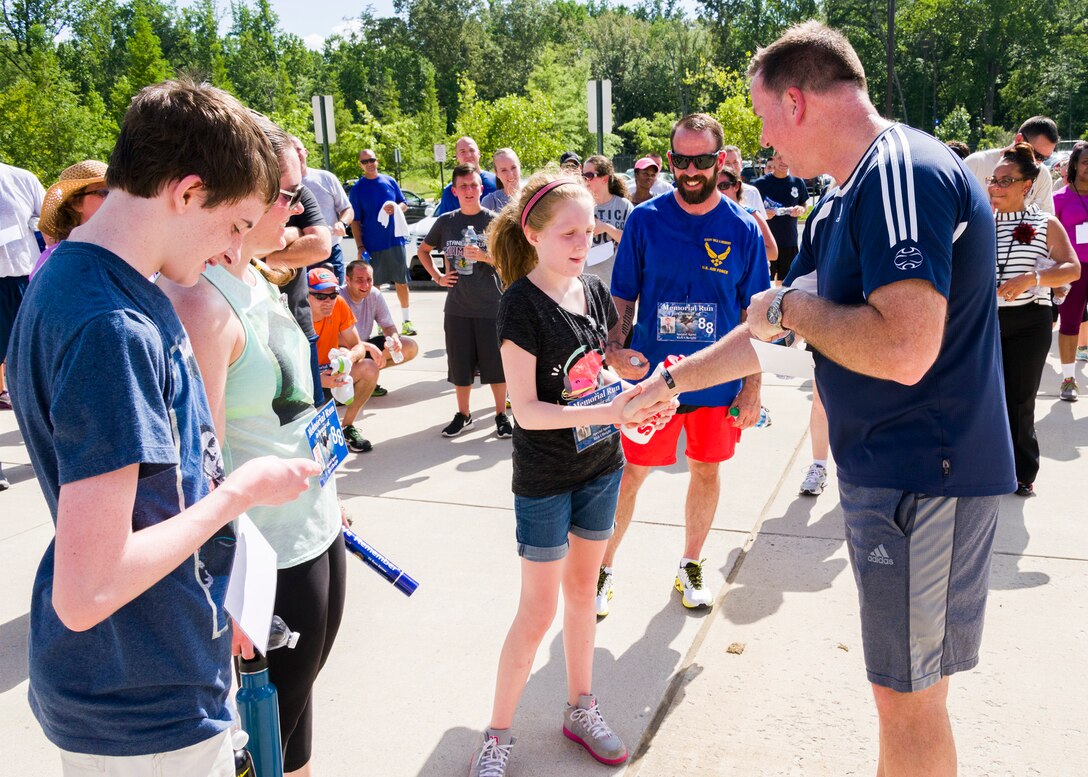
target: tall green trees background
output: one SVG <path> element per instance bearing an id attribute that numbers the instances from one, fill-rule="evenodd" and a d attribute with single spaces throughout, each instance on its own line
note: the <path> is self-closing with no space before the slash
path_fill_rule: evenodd
<path id="1" fill-rule="evenodd" d="M 667 149 L 669 125 L 678 116 L 694 110 L 712 111 L 724 122 L 728 137 L 750 155 L 758 151 L 758 123 L 750 113 L 743 73 L 752 52 L 794 22 L 815 17 L 846 31 L 866 66 L 873 102 L 880 107 L 891 88 L 895 117 L 945 138 L 985 144 L 1007 137 L 1025 117 L 1042 112 L 1056 118 L 1064 138 L 1080 137 L 1088 131 L 1088 0 L 899 0 L 896 11 L 896 75 L 889 86 L 885 70 L 886 0 L 702 0 L 694 17 L 679 10 L 674 0 L 645 0 L 629 8 L 600 0 L 394 0 L 394 16 L 382 19 L 365 9 L 317 52 L 282 27 L 268 0 L 198 0 L 182 9 L 169 0 L 0 0 L 0 159 L 31 169 L 47 184 L 67 165 L 82 158 L 107 158 L 128 101 L 142 86 L 183 73 L 225 88 L 303 138 L 311 138 L 310 96 L 333 94 L 339 141 L 331 150 L 331 167 L 342 179 L 356 176 L 358 150 L 373 146 L 387 171 L 393 168 L 394 148 L 401 151 L 402 172 L 426 193 L 439 180 L 431 148 L 464 132 L 475 136 L 485 155 L 504 145 L 516 148 L 528 168 L 556 159 L 563 149 L 594 152 L 596 141 L 585 125 L 585 81 L 594 77 L 613 80 L 614 133 L 606 138 L 606 153 L 635 155 Z"/>

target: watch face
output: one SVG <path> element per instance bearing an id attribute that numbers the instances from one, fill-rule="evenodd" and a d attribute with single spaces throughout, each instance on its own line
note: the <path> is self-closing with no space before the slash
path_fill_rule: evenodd
<path id="1" fill-rule="evenodd" d="M 780 296 L 776 296 L 775 300 L 771 304 L 768 308 L 767 313 L 767 319 L 770 324 L 774 326 L 778 326 L 781 318 Z"/>

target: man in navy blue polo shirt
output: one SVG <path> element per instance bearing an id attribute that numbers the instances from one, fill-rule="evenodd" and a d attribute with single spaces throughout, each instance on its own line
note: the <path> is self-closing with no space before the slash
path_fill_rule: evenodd
<path id="1" fill-rule="evenodd" d="M 841 183 L 808 217 L 800 251 L 784 287 L 754 296 L 746 323 L 717 344 L 649 381 L 638 400 L 649 403 L 673 393 L 719 382 L 759 369 L 749 336 L 771 340 L 792 329 L 816 348 L 816 380 L 826 405 L 852 567 L 858 585 L 866 666 L 881 723 L 877 773 L 884 776 L 951 777 L 956 773 L 955 747 L 947 713 L 948 675 L 977 665 L 999 498 L 1015 489 L 1011 445 L 1006 424 L 996 316 L 994 224 L 985 192 L 949 149 L 927 134 L 882 119 L 869 100 L 862 64 L 845 37 L 817 22 L 796 26 L 753 58 L 750 68 L 753 111 L 763 120 L 762 143 L 776 148 L 800 176 L 829 173 Z"/>

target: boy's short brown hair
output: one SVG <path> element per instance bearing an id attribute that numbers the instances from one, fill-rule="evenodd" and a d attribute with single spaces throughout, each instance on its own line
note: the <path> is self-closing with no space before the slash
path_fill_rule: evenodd
<path id="1" fill-rule="evenodd" d="M 480 175 L 480 170 L 476 165 L 469 163 L 462 163 L 457 165 L 453 169 L 451 179 L 451 186 L 459 178 L 467 178 L 473 175 Z"/>
<path id="2" fill-rule="evenodd" d="M 810 21 L 791 27 L 778 39 L 765 48 L 759 48 L 750 63 L 747 72 L 749 79 L 761 75 L 763 89 L 777 97 L 792 87 L 815 93 L 822 93 L 839 84 L 851 83 L 863 91 L 867 90 L 867 82 L 863 66 L 852 46 L 842 33 L 816 21 Z"/>
<path id="3" fill-rule="evenodd" d="M 188 80 L 175 80 L 144 87 L 133 99 L 125 115 L 117 142 L 110 157 L 106 180 L 109 187 L 136 196 L 148 198 L 157 196 L 169 183 L 191 175 L 200 176 L 206 194 L 203 206 L 207 208 L 256 196 L 270 204 L 278 196 L 279 170 L 276 155 L 268 139 L 245 107 L 233 96 L 206 83 L 198 84 Z"/>

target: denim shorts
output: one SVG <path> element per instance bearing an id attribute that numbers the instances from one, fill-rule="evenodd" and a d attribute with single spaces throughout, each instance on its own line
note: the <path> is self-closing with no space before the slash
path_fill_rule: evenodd
<path id="1" fill-rule="evenodd" d="M 546 497 L 526 497 L 515 495 L 516 535 L 519 555 L 531 561 L 547 562 L 564 558 L 569 548 L 568 533 L 591 541 L 606 541 L 613 535 L 615 511 L 623 468 L 597 478 L 572 491 Z"/>
<path id="2" fill-rule="evenodd" d="M 932 685 L 945 676 L 972 668 L 977 664 L 988 591 L 990 561 L 1000 497 L 957 497 L 931 496 L 885 488 L 855 486 L 839 481 L 849 555 L 859 591 L 864 655 L 869 682 L 903 692 L 919 691 Z"/>

